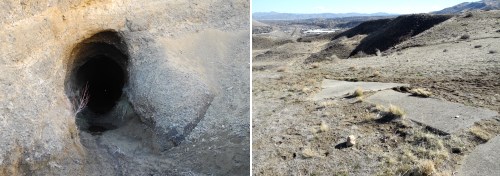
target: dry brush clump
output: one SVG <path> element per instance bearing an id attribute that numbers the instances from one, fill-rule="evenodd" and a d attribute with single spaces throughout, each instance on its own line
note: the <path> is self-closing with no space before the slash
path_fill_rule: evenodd
<path id="1" fill-rule="evenodd" d="M 386 175 L 447 175 L 448 172 L 447 167 L 451 159 L 448 148 L 443 144 L 445 143 L 444 139 L 437 135 L 429 132 L 424 128 L 418 129 L 412 128 L 405 131 L 406 136 L 398 141 L 397 146 L 383 156 L 383 161 L 382 166 L 388 169 L 382 169 L 379 174 Z"/>
<path id="2" fill-rule="evenodd" d="M 354 91 L 353 96 L 356 97 L 362 97 L 364 94 L 364 90 L 360 87 L 359 87 Z"/>
<path id="3" fill-rule="evenodd" d="M 329 129 L 329 127 L 323 120 L 320 125 L 319 131 L 322 132 L 327 132 Z"/>
<path id="4" fill-rule="evenodd" d="M 422 97 L 426 98 L 431 96 L 432 94 L 431 92 L 422 88 L 417 88 L 410 90 L 410 93 L 414 96 Z"/>
<path id="5" fill-rule="evenodd" d="M 436 172 L 435 165 L 435 163 L 433 161 L 429 160 L 425 160 L 420 162 L 418 167 L 419 173 L 420 173 L 425 176 L 429 176 Z"/>
<path id="6" fill-rule="evenodd" d="M 479 127 L 475 126 L 474 126 L 472 127 L 471 127 L 469 131 L 476 137 L 481 140 L 485 142 L 489 141 L 493 136 L 489 133 Z"/>
<path id="7" fill-rule="evenodd" d="M 376 109 L 380 112 L 381 118 L 375 120 L 378 121 L 376 122 L 383 123 L 390 122 L 396 119 L 404 119 L 406 112 L 401 108 L 397 106 L 391 104 L 390 103 L 388 108 L 382 105 L 376 105 Z"/>
<path id="8" fill-rule="evenodd" d="M 394 117 L 400 118 L 404 117 L 405 113 L 406 114 L 404 110 L 401 108 L 397 106 L 390 104 L 388 110 L 389 115 L 393 116 Z"/>

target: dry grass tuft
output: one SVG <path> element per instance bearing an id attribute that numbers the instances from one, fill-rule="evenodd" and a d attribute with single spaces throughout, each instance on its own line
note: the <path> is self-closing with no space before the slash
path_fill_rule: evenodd
<path id="1" fill-rule="evenodd" d="M 382 116 L 381 118 L 375 120 L 381 123 L 384 123 L 393 121 L 395 119 L 399 119 L 403 120 L 405 114 L 404 110 L 398 107 L 391 104 L 390 103 L 388 108 L 386 108 L 382 105 L 376 105 L 376 110 L 380 112 Z"/>
<path id="2" fill-rule="evenodd" d="M 362 88 L 360 87 L 359 87 L 354 91 L 353 96 L 358 97 L 360 97 L 364 95 L 364 92 Z"/>
<path id="3" fill-rule="evenodd" d="M 429 176 L 433 174 L 435 171 L 436 173 L 435 165 L 433 161 L 429 160 L 424 160 L 419 163 L 418 169 L 422 175 Z"/>
<path id="4" fill-rule="evenodd" d="M 403 109 L 397 106 L 390 104 L 388 109 L 388 113 L 394 117 L 398 117 L 398 118 L 402 117 L 406 114 Z"/>
<path id="5" fill-rule="evenodd" d="M 376 107 L 374 108 L 378 111 L 382 111 L 380 112 L 385 111 L 386 111 L 386 107 L 383 105 L 378 104 L 374 106 Z"/>
<path id="6" fill-rule="evenodd" d="M 426 90 L 422 88 L 414 88 L 416 89 L 412 89 L 410 92 L 413 96 L 424 97 L 426 98 L 431 96 L 432 94 L 431 92 Z"/>
<path id="7" fill-rule="evenodd" d="M 492 135 L 484 130 L 476 126 L 473 126 L 469 131 L 475 136 L 480 139 L 486 142 L 487 141 L 489 141 L 492 137 Z"/>

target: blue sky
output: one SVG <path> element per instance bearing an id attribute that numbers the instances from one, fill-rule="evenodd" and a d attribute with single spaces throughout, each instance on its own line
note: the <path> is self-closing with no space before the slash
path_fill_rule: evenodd
<path id="1" fill-rule="evenodd" d="M 366 13 L 384 12 L 391 13 L 405 14 L 416 13 L 425 13 L 439 10 L 464 2 L 475 2 L 470 0 L 252 0 L 252 13 L 257 12 L 270 12 L 272 11 L 284 13 L 347 13 L 351 12 Z"/>

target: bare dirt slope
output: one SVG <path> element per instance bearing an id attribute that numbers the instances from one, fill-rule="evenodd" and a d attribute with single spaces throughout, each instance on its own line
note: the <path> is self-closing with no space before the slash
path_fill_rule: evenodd
<path id="1" fill-rule="evenodd" d="M 464 14 L 456 16 L 409 39 L 384 56 L 376 56 L 351 59 L 320 59 L 316 62 L 304 64 L 309 55 L 289 55 L 300 48 L 313 54 L 330 46 L 329 42 L 313 41 L 308 43 L 296 42 L 269 48 L 264 50 L 271 53 L 288 48 L 289 52 L 267 56 L 259 55 L 263 50 L 253 51 L 253 142 L 253 174 L 258 175 L 408 175 L 414 174 L 431 175 L 455 175 L 460 169 L 465 157 L 479 145 L 500 134 L 500 116 L 477 121 L 471 126 L 446 135 L 427 128 L 425 124 L 416 123 L 404 117 L 388 121 L 382 120 L 388 109 L 363 100 L 375 92 L 366 92 L 358 98 L 352 96 L 314 101 L 313 97 L 321 90 L 321 82 L 325 79 L 352 81 L 388 82 L 411 84 L 397 90 L 402 92 L 417 88 L 424 88 L 432 93 L 430 98 L 445 101 L 455 102 L 469 106 L 489 109 L 500 113 L 500 87 L 499 34 L 500 11 L 474 12 L 472 18 L 464 18 Z M 357 138 L 357 144 L 350 148 L 345 145 L 346 139 L 350 134 Z M 462 34 L 470 34 L 469 39 L 460 39 Z M 406 47 L 401 46 L 419 41 L 420 43 Z M 466 32 L 464 28 L 450 28 L 454 26 L 465 27 L 469 25 Z"/>

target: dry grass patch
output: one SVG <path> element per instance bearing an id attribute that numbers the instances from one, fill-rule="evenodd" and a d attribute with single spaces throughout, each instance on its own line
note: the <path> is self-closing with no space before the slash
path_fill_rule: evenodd
<path id="1" fill-rule="evenodd" d="M 390 104 L 388 110 L 388 112 L 391 116 L 399 118 L 404 117 L 405 113 L 406 114 L 404 110 L 401 108 L 397 106 Z"/>
<path id="2" fill-rule="evenodd" d="M 417 158 L 433 160 L 434 164 L 440 165 L 444 163 L 445 161 L 449 160 L 449 150 L 444 147 L 443 140 L 434 134 L 428 133 L 426 133 L 422 131 L 417 131 L 414 135 L 411 141 L 413 146 L 417 146 L 416 148 L 412 149 L 414 153 L 413 153 Z"/>
<path id="3" fill-rule="evenodd" d="M 380 123 L 384 123 L 392 121 L 396 119 L 399 119 L 404 120 L 405 112 L 403 109 L 397 106 L 391 104 L 390 103 L 388 108 L 386 108 L 382 105 L 376 105 L 377 112 L 378 110 L 382 116 L 381 118 L 377 119 L 375 120 Z"/>
<path id="4" fill-rule="evenodd" d="M 484 130 L 476 126 L 472 126 L 474 127 L 471 127 L 469 131 L 475 136 L 480 139 L 486 142 L 487 141 L 489 141 L 492 137 L 492 135 Z"/>
<path id="5" fill-rule="evenodd" d="M 436 172 L 435 165 L 435 163 L 433 161 L 429 160 L 425 160 L 420 162 L 418 167 L 419 173 L 420 173 L 425 176 L 429 176 Z"/>
<path id="6" fill-rule="evenodd" d="M 364 92 L 362 88 L 360 87 L 359 87 L 354 91 L 353 96 L 358 97 L 360 97 L 364 95 Z"/>
<path id="7" fill-rule="evenodd" d="M 323 120 L 320 125 L 319 132 L 325 132 L 329 130 L 329 127 Z"/>
<path id="8" fill-rule="evenodd" d="M 412 89 L 410 92 L 413 96 L 424 97 L 426 98 L 431 96 L 432 94 L 431 92 L 426 90 L 422 88 L 414 88 L 416 89 Z"/>

